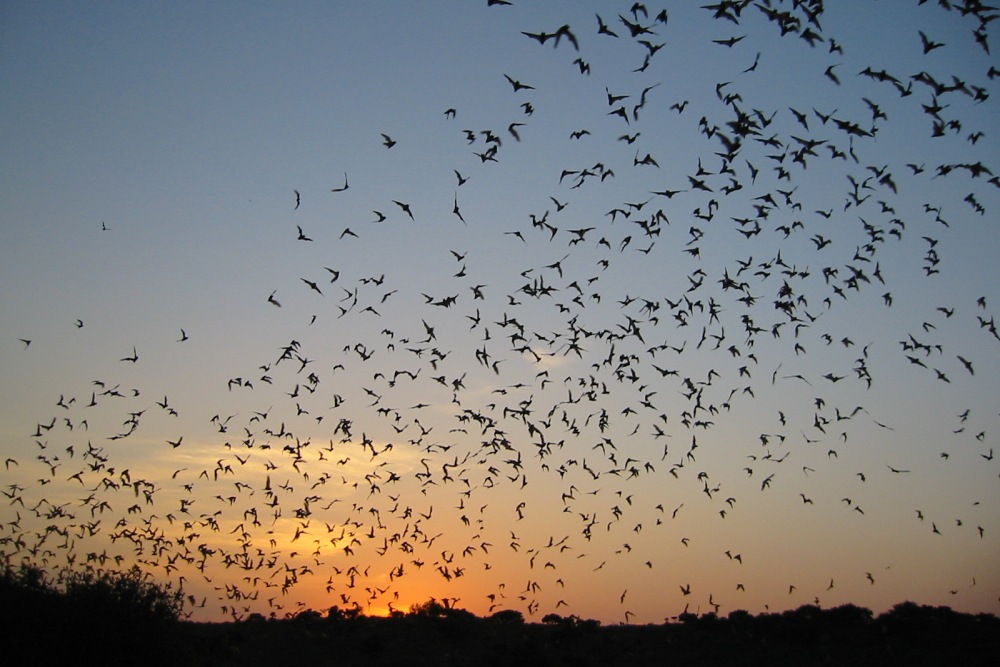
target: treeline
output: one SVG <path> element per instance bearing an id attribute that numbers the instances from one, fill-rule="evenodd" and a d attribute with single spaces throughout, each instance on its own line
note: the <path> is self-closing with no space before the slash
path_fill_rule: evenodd
<path id="1" fill-rule="evenodd" d="M 964 614 L 945 607 L 933 607 L 904 602 L 877 616 L 867 609 L 850 604 L 828 609 L 808 605 L 784 612 L 754 615 L 737 610 L 725 615 L 684 613 L 674 622 L 646 625 L 603 625 L 597 620 L 548 613 L 539 623 L 527 622 L 518 610 L 503 610 L 484 618 L 433 599 L 387 617 L 368 617 L 356 608 L 303 611 L 283 620 L 252 613 L 243 620 L 223 623 L 197 623 L 183 620 L 185 599 L 181 592 L 164 589 L 136 569 L 122 572 L 67 572 L 51 577 L 36 568 L 5 568 L 0 571 L 0 622 L 4 664 L 253 665 L 331 664 L 412 665 L 518 664 L 523 665 L 710 665 L 714 664 L 993 665 L 1000 654 L 1000 619 L 991 614 Z"/>

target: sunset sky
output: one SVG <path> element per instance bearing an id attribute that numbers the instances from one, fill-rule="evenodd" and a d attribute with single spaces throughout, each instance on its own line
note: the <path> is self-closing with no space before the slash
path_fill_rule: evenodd
<path id="1" fill-rule="evenodd" d="M 549 612 L 614 622 L 659 623 L 684 611 L 759 611 L 853 603 L 879 611 L 905 600 L 974 612 L 1000 613 L 1000 339 L 993 321 L 1000 304 L 997 157 L 1000 143 L 991 12 L 913 0 L 831 3 L 818 15 L 790 2 L 648 3 L 442 0 L 406 3 L 5 2 L 0 9 L 0 413 L 0 553 L 10 563 L 125 568 L 135 564 L 194 599 L 191 619 L 211 620 L 341 606 L 379 615 L 435 597 L 480 614 L 515 608 L 536 622 Z"/>

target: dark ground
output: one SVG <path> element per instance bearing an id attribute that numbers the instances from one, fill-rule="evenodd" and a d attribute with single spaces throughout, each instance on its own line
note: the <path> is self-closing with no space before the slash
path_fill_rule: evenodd
<path id="1" fill-rule="evenodd" d="M 287 620 L 266 620 L 258 615 L 240 622 L 204 623 L 122 616 L 99 609 L 58 607 L 19 610 L 0 597 L 4 620 L 0 634 L 5 665 L 289 665 L 680 665 L 995 665 L 1000 658 L 1000 619 L 994 616 L 961 614 L 946 607 L 923 607 L 906 602 L 875 618 L 868 609 L 851 606 L 823 610 L 810 606 L 778 614 L 753 616 L 737 611 L 726 617 L 686 615 L 680 622 L 661 625 L 601 625 L 595 621 L 549 616 L 544 623 L 525 623 L 518 612 L 503 612 L 487 619 L 427 602 L 421 610 L 392 618 L 371 618 L 338 611 L 326 615 L 311 611 Z"/>

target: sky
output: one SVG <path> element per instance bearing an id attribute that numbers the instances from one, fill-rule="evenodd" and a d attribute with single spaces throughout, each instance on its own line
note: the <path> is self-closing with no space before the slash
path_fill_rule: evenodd
<path id="1" fill-rule="evenodd" d="M 9 564 L 140 569 L 184 595 L 195 621 L 341 607 L 380 615 L 434 598 L 483 615 L 514 608 L 536 622 L 549 613 L 615 622 L 656 623 L 690 612 L 770 611 L 852 603 L 880 611 L 906 600 L 972 612 L 1000 612 L 1000 405 L 997 305 L 998 116 L 991 39 L 993 12 L 968 2 L 743 3 L 488 2 L 444 0 L 415 3 L 3 3 L 0 14 L 0 380 L 0 552 Z"/>

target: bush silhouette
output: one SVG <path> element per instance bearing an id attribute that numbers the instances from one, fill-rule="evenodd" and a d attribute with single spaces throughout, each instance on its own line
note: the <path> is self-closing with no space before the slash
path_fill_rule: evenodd
<path id="1" fill-rule="evenodd" d="M 0 568 L 0 622 L 8 634 L 4 656 L 10 658 L 9 664 L 54 664 L 58 662 L 78 662 L 84 649 L 88 661 L 94 664 L 125 664 L 141 650 L 144 664 L 172 664 L 170 635 L 177 629 L 183 606 L 183 593 L 159 586 L 147 575 L 136 569 L 126 571 L 64 570 L 53 576 L 37 567 L 28 565 L 15 566 L 5 563 Z"/>
<path id="2" fill-rule="evenodd" d="M 67 571 L 62 574 L 59 581 L 66 601 L 70 606 L 132 625 L 171 622 L 178 620 L 183 609 L 183 600 L 181 591 L 170 591 L 153 582 L 148 576 L 137 568 L 122 572 Z"/>
<path id="3" fill-rule="evenodd" d="M 519 610 L 503 610 L 482 619 L 446 600 L 432 599 L 386 618 L 365 616 L 361 608 L 330 607 L 325 614 L 307 608 L 285 619 L 267 619 L 257 612 L 236 623 L 200 623 L 181 620 L 183 595 L 158 585 L 138 570 L 63 572 L 51 576 L 37 567 L 0 565 L 0 627 L 5 628 L 4 664 L 213 665 L 325 664 L 333 651 L 344 664 L 384 665 L 509 664 L 713 664 L 993 665 L 1000 648 L 1000 618 L 987 614 L 974 615 L 905 602 L 876 617 L 867 609 L 848 604 L 828 609 L 808 604 L 793 610 L 755 615 L 736 609 L 727 615 L 682 613 L 676 621 L 658 625 L 603 625 L 598 621 L 549 613 L 537 621 L 527 620 Z"/>
<path id="4" fill-rule="evenodd" d="M 3 607 L 4 621 L 45 618 L 48 623 L 72 622 L 86 625 L 97 622 L 106 623 L 111 621 L 129 627 L 176 622 L 183 611 L 183 599 L 181 591 L 171 591 L 153 582 L 148 575 L 136 568 L 126 571 L 79 571 L 65 570 L 52 577 L 39 568 L 25 565 L 15 568 L 5 564 L 0 571 L 0 593 L 5 601 Z"/>
<path id="5" fill-rule="evenodd" d="M 510 609 L 497 611 L 488 618 L 495 622 L 507 623 L 524 624 L 524 618 L 521 611 Z"/>
<path id="6" fill-rule="evenodd" d="M 457 608 L 440 602 L 433 598 L 425 602 L 413 604 L 410 608 L 409 616 L 427 618 L 431 618 L 457 620 L 467 621 L 476 620 L 475 615 L 465 609 Z"/>

